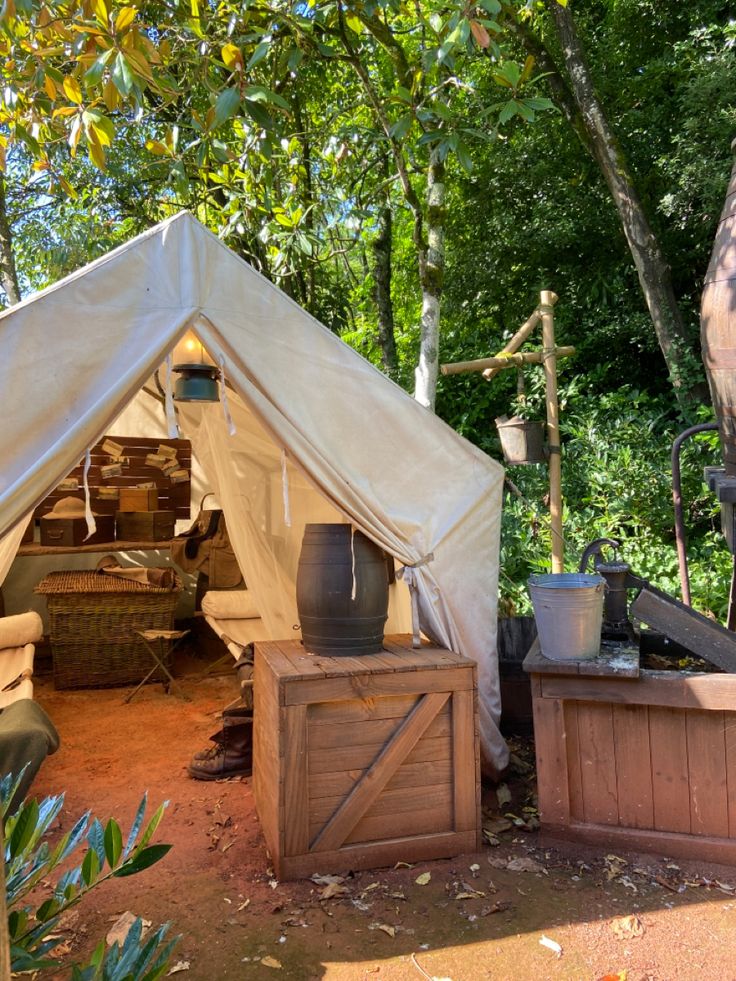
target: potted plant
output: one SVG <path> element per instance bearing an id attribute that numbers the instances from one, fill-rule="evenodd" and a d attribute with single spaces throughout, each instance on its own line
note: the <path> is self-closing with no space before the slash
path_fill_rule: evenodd
<path id="1" fill-rule="evenodd" d="M 546 459 L 545 446 L 545 423 L 541 419 L 544 409 L 544 395 L 542 390 L 536 390 L 528 395 L 524 388 L 523 377 L 520 371 L 516 397 L 511 406 L 511 416 L 503 415 L 495 419 L 505 463 L 513 465 L 519 465 L 544 463 Z"/>

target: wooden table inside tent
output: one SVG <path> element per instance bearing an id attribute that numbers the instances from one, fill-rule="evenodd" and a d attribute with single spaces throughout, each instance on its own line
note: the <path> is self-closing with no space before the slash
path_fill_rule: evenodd
<path id="1" fill-rule="evenodd" d="M 409 636 L 387 637 L 382 653 L 357 657 L 325 657 L 307 654 L 299 641 L 255 643 L 254 710 L 254 792 L 257 809 L 277 875 L 281 879 L 294 879 L 320 872 L 370 868 L 457 855 L 479 848 L 480 790 L 476 663 L 450 651 L 428 645 L 414 651 Z"/>

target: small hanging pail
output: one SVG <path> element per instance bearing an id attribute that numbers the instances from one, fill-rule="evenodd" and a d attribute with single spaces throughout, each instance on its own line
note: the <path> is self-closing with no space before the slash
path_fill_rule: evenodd
<path id="1" fill-rule="evenodd" d="M 602 618 L 605 582 L 601 575 L 574 573 L 531 575 L 528 585 L 536 621 L 541 651 L 544 656 L 553 660 L 578 660 L 594 658 L 600 653 Z"/>

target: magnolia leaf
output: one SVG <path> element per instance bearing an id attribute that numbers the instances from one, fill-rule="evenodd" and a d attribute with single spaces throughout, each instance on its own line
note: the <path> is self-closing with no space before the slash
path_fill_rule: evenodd
<path id="1" fill-rule="evenodd" d="M 362 33 L 364 28 L 363 24 L 359 18 L 352 14 L 346 14 L 345 18 L 345 22 L 352 31 L 356 33 Z"/>
<path id="2" fill-rule="evenodd" d="M 125 56 L 122 52 L 118 52 L 113 64 L 112 73 L 112 78 L 118 91 L 125 96 L 129 95 L 133 88 L 134 84 L 134 78 L 128 62 Z"/>
<path id="3" fill-rule="evenodd" d="M 47 94 L 52 100 L 56 98 L 57 93 L 57 89 L 55 84 L 53 80 L 49 75 L 45 75 L 44 80 L 44 88 Z"/>
<path id="4" fill-rule="evenodd" d="M 270 39 L 259 42 L 250 58 L 247 67 L 249 71 L 251 69 L 266 57 L 270 47 Z"/>
<path id="5" fill-rule="evenodd" d="M 431 873 L 427 871 L 420 874 L 415 880 L 416 884 L 422 885 L 423 886 L 429 883 L 431 879 Z"/>
<path id="6" fill-rule="evenodd" d="M 102 25 L 107 26 L 108 20 L 108 12 L 105 0 L 93 0 L 92 5 L 93 9 L 98 20 Z"/>
<path id="7" fill-rule="evenodd" d="M 81 870 L 82 880 L 87 887 L 92 885 L 100 871 L 100 863 L 95 849 L 89 848 L 82 863 Z M 97 162 L 94 157 L 94 148 L 102 154 L 102 151 L 98 144 L 89 143 L 90 156 L 97 165 Z M 102 158 L 104 167 L 104 153 Z"/>
<path id="8" fill-rule="evenodd" d="M 120 9 L 115 22 L 115 28 L 116 32 L 120 32 L 126 29 L 132 23 L 136 16 L 137 12 L 136 8 L 128 6 Z"/>
<path id="9" fill-rule="evenodd" d="M 268 967 L 274 969 L 282 969 L 282 965 L 279 960 L 269 955 L 268 955 L 260 959 L 260 965 Z"/>
<path id="10" fill-rule="evenodd" d="M 63 86 L 64 91 L 68 99 L 73 102 L 79 105 L 82 101 L 82 92 L 78 81 L 72 76 L 68 75 L 64 77 Z"/>
<path id="11" fill-rule="evenodd" d="M 213 128 L 220 125 L 236 113 L 240 105 L 240 91 L 236 88 L 229 88 L 222 91 L 218 97 L 214 109 L 214 114 L 212 120 Z"/>
<path id="12" fill-rule="evenodd" d="M 231 43 L 227 43 L 222 47 L 221 52 L 223 61 L 227 68 L 233 69 L 237 66 L 242 68 L 243 62 L 242 54 L 239 47 Z"/>
<path id="13" fill-rule="evenodd" d="M 145 144 L 146 149 L 157 155 L 169 155 L 169 148 L 164 144 L 156 140 L 148 139 Z"/>

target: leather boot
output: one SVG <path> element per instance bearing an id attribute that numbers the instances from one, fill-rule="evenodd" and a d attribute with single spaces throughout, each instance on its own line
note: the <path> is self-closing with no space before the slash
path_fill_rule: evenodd
<path id="1" fill-rule="evenodd" d="M 210 738 L 214 745 L 208 749 L 196 754 L 187 768 L 189 775 L 196 779 L 205 780 L 214 780 L 236 775 L 250 775 L 252 771 L 252 714 L 242 709 L 236 709 L 223 712 L 223 728 Z"/>

